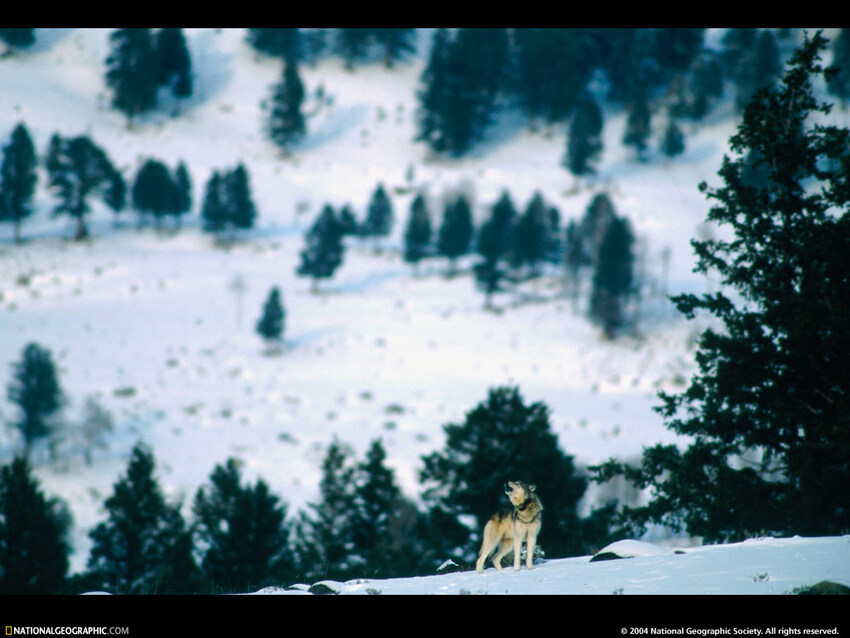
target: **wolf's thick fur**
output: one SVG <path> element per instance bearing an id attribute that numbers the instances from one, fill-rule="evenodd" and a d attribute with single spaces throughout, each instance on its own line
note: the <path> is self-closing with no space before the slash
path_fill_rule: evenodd
<path id="1" fill-rule="evenodd" d="M 501 559 L 513 548 L 514 556 L 514 570 L 520 570 L 520 552 L 523 540 L 526 540 L 526 567 L 532 570 L 533 552 L 542 523 L 542 504 L 536 493 L 536 486 L 517 481 L 512 481 L 505 484 L 505 489 L 513 508 L 504 510 L 492 516 L 484 527 L 482 544 L 476 564 L 477 571 L 482 572 L 485 560 L 498 548 L 498 551 L 493 559 L 494 566 L 501 572 Z"/>

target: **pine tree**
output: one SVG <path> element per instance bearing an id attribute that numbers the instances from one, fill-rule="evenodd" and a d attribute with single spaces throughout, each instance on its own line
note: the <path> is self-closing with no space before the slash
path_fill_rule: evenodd
<path id="1" fill-rule="evenodd" d="M 633 292 L 634 276 L 634 236 L 627 219 L 616 217 L 607 226 L 604 237 L 600 245 L 593 280 L 590 304 L 590 314 L 592 319 L 601 326 L 606 337 L 613 338 L 626 322 L 624 307 L 626 302 Z"/>
<path id="2" fill-rule="evenodd" d="M 637 96 L 629 103 L 627 121 L 623 139 L 623 145 L 634 147 L 639 161 L 645 161 L 644 153 L 647 147 L 647 141 L 651 132 L 651 113 L 647 98 L 643 94 Z"/>
<path id="3" fill-rule="evenodd" d="M 268 125 L 269 135 L 272 141 L 281 149 L 288 152 L 294 144 L 303 138 L 306 132 L 306 120 L 303 114 L 302 109 L 305 96 L 305 90 L 294 58 L 287 58 L 284 66 L 283 75 L 280 81 L 274 88 Z"/>
<path id="4" fill-rule="evenodd" d="M 110 52 L 106 60 L 107 69 L 106 76 L 106 83 L 113 91 L 112 106 L 125 114 L 130 122 L 137 116 L 153 109 L 157 103 L 160 73 L 154 37 L 149 28 L 125 28 L 116 30 L 109 36 Z"/>
<path id="5" fill-rule="evenodd" d="M 0 55 L 0 58 L 6 57 L 12 55 L 15 49 L 28 48 L 36 42 L 35 29 L 31 28 L 0 28 L 0 40 L 6 44 L 7 50 Z"/>
<path id="6" fill-rule="evenodd" d="M 835 96 L 841 100 L 842 106 L 845 106 L 847 101 L 850 96 L 850 31 L 847 29 L 840 29 L 839 33 L 833 41 L 832 46 L 832 56 L 831 66 L 835 67 L 836 71 L 832 73 L 828 80 L 827 87 L 829 94 Z"/>
<path id="7" fill-rule="evenodd" d="M 699 297 L 686 293 L 673 299 L 686 318 L 706 311 L 723 325 L 703 331 L 695 358 L 699 369 L 681 394 L 662 394 L 658 410 L 670 430 L 692 441 L 684 448 L 661 444 L 645 449 L 640 466 L 630 468 L 614 460 L 597 468 L 597 480 L 622 475 L 654 494 L 645 506 L 623 509 L 626 524 L 639 529 L 649 522 L 665 524 L 711 542 L 738 540 L 755 533 L 778 535 L 829 535 L 842 533 L 850 527 L 850 493 L 846 490 L 850 452 L 850 358 L 850 334 L 846 325 L 850 304 L 847 256 L 850 252 L 850 154 L 850 130 L 829 123 L 830 105 L 817 101 L 812 82 L 825 73 L 819 61 L 827 41 L 819 33 L 807 38 L 793 56 L 779 83 L 756 94 L 745 109 L 720 170 L 721 187 L 700 186 L 713 203 L 707 219 L 728 229 L 723 239 L 694 240 L 698 271 L 722 283 L 722 291 Z M 748 185 L 741 177 L 753 149 L 767 178 L 763 186 Z"/>
<path id="8" fill-rule="evenodd" d="M 565 163 L 570 172 L 577 176 L 587 175 L 595 172 L 593 164 L 598 158 L 603 148 L 602 139 L 603 120 L 601 111 L 595 101 L 590 96 L 586 96 L 577 105 L 568 130 L 567 154 Z"/>
<path id="9" fill-rule="evenodd" d="M 191 59 L 182 28 L 162 28 L 157 33 L 155 39 L 156 58 L 158 62 L 158 84 L 167 87 L 175 97 L 184 99 L 190 97 L 193 92 L 193 83 Z"/>
<path id="10" fill-rule="evenodd" d="M 344 59 L 346 69 L 351 70 L 359 63 L 367 58 L 373 41 L 373 29 L 367 28 L 341 28 L 337 30 L 335 41 L 335 50 Z"/>
<path id="11" fill-rule="evenodd" d="M 298 275 L 311 277 L 313 281 L 312 291 L 317 293 L 319 280 L 331 278 L 343 261 L 344 249 L 342 226 L 332 208 L 326 205 L 305 237 L 306 246 L 301 253 L 301 262 L 296 271 Z"/>
<path id="12" fill-rule="evenodd" d="M 548 122 L 564 121 L 572 112 L 591 77 L 593 69 L 589 61 L 593 59 L 590 50 L 590 39 L 586 30 L 565 28 L 519 28 L 513 30 L 514 56 L 517 68 L 514 90 L 518 95 L 527 114 L 532 118 L 542 117 Z"/>
<path id="13" fill-rule="evenodd" d="M 674 157 L 683 153 L 685 149 L 684 135 L 674 119 L 670 118 L 668 124 L 661 142 L 661 151 L 668 157 Z"/>
<path id="14" fill-rule="evenodd" d="M 107 202 L 116 203 L 115 194 L 116 187 L 121 185 L 119 180 L 120 174 L 114 167 L 103 149 L 98 146 L 86 135 L 67 139 L 55 134 L 51 138 L 46 160 L 50 187 L 60 200 L 54 209 L 54 214 L 66 214 L 77 220 L 76 239 L 80 240 L 88 237 L 88 230 L 85 223 L 85 217 L 90 211 L 89 198 L 96 193 Z"/>
<path id="15" fill-rule="evenodd" d="M 517 387 L 497 387 L 489 390 L 487 398 L 467 413 L 463 423 L 443 425 L 446 441 L 443 449 L 423 457 L 424 468 L 421 477 L 424 489 L 423 498 L 430 509 L 447 523 L 446 533 L 461 537 L 455 550 L 460 560 L 472 562 L 479 547 L 479 534 L 489 517 L 506 506 L 503 487 L 506 480 L 521 480 L 538 485 L 547 516 L 540 538 L 541 547 L 549 557 L 581 555 L 603 540 L 599 535 L 599 514 L 581 520 L 576 508 L 587 487 L 587 480 L 580 475 L 571 457 L 561 451 L 556 435 L 551 431 L 549 408 L 542 402 L 526 404 Z M 462 516 L 474 516 L 475 523 L 471 530 L 464 525 L 465 534 L 450 522 Z"/>
<path id="16" fill-rule="evenodd" d="M 394 224 L 394 212 L 392 203 L 383 185 L 379 184 L 373 192 L 368 205 L 366 213 L 366 218 L 362 226 L 361 233 L 363 236 L 372 237 L 378 240 L 386 237 L 390 234 Z"/>
<path id="17" fill-rule="evenodd" d="M 261 478 L 253 485 L 243 485 L 239 464 L 231 457 L 224 466 L 218 465 L 210 475 L 209 485 L 201 487 L 196 494 L 192 510 L 196 518 L 195 533 L 201 551 L 200 568 L 205 590 L 211 593 L 228 592 L 242 593 L 273 585 L 279 585 L 293 575 L 293 556 L 289 546 L 289 527 L 286 520 L 287 508 Z"/>
<path id="18" fill-rule="evenodd" d="M 228 220 L 233 228 L 243 230 L 252 228 L 258 215 L 252 196 L 249 173 L 244 164 L 239 163 L 234 169 L 226 173 L 224 186 L 226 193 L 226 198 L 228 213 Z"/>
<path id="19" fill-rule="evenodd" d="M 227 227 L 228 220 L 226 204 L 225 198 L 226 196 L 221 173 L 216 169 L 211 175 L 206 185 L 204 201 L 202 205 L 201 214 L 204 231 L 219 234 Z"/>
<path id="20" fill-rule="evenodd" d="M 433 231 L 426 200 L 420 192 L 412 201 L 407 225 L 404 237 L 404 261 L 417 267 L 420 261 L 430 254 Z"/>
<path id="21" fill-rule="evenodd" d="M 24 124 L 20 122 L 12 133 L 10 143 L 4 147 L 2 162 L 0 166 L 0 221 L 8 221 L 13 223 L 15 228 L 15 241 L 20 244 L 21 238 L 20 228 L 22 220 L 32 214 L 32 202 L 37 180 L 36 168 L 37 159 L 34 145 Z"/>
<path id="22" fill-rule="evenodd" d="M 438 153 L 448 151 L 450 144 L 447 133 L 446 114 L 444 110 L 452 90 L 449 74 L 449 49 L 451 45 L 451 37 L 447 29 L 438 29 L 434 35 L 428 61 L 421 77 L 421 87 L 417 93 L 419 104 L 417 111 L 417 141 L 423 141 L 434 151 Z"/>
<path id="23" fill-rule="evenodd" d="M 248 28 L 246 38 L 250 46 L 260 53 L 286 60 L 300 60 L 303 52 L 302 34 L 300 29 L 294 28 Z"/>
<path id="24" fill-rule="evenodd" d="M 468 201 L 465 196 L 460 195 L 452 201 L 446 202 L 442 222 L 438 231 L 437 251 L 439 255 L 447 258 L 449 262 L 448 277 L 453 276 L 456 272 L 456 263 L 457 259 L 468 253 L 474 232 L 471 209 Z"/>
<path id="25" fill-rule="evenodd" d="M 532 197 L 522 215 L 512 229 L 510 240 L 510 259 L 512 267 L 516 270 L 527 266 L 530 277 L 536 275 L 539 263 L 543 260 L 546 248 L 547 228 L 546 214 L 547 210 L 541 194 L 537 191 Z"/>
<path id="26" fill-rule="evenodd" d="M 166 215 L 176 215 L 179 204 L 176 185 L 168 168 L 160 160 L 148 159 L 143 164 L 137 173 L 132 190 L 132 196 L 133 206 L 142 214 L 147 213 L 153 216 L 159 226 Z"/>
<path id="27" fill-rule="evenodd" d="M 415 52 L 416 29 L 408 28 L 376 28 L 372 30 L 373 38 L 377 44 L 381 46 L 384 52 L 384 64 L 386 68 L 392 68 L 397 60 L 403 59 L 406 56 Z"/>
<path id="28" fill-rule="evenodd" d="M 492 305 L 492 295 L 501 288 L 500 284 L 506 273 L 501 263 L 509 251 L 511 233 L 517 214 L 508 192 L 504 191 L 492 209 L 490 217 L 482 224 L 478 234 L 477 252 L 484 259 L 475 266 L 476 281 L 485 293 L 485 308 L 490 309 Z"/>
<path id="29" fill-rule="evenodd" d="M 92 547 L 88 562 L 89 576 L 96 586 L 116 594 L 180 594 L 193 593 L 197 586 L 197 569 L 192 557 L 192 539 L 178 506 L 168 504 L 154 475 L 155 465 L 153 454 L 143 446 L 137 445 L 132 451 L 126 473 L 115 483 L 113 493 L 106 500 L 107 519 L 96 526 L 90 533 Z"/>
<path id="30" fill-rule="evenodd" d="M 47 595 L 64 593 L 65 578 L 69 567 L 70 545 L 68 539 L 71 523 L 66 504 L 56 499 L 48 499 L 41 490 L 32 473 L 29 463 L 24 458 L 17 458 L 9 464 L 0 468 L 0 595 Z"/>
<path id="31" fill-rule="evenodd" d="M 40 439 L 50 437 L 56 427 L 55 418 L 64 404 L 64 399 L 56 368 L 53 362 L 51 352 L 35 343 L 30 343 L 24 348 L 20 362 L 13 364 L 13 377 L 7 388 L 7 398 L 19 408 L 20 416 L 14 424 L 21 434 L 24 444 L 24 457 L 28 459 L 33 444 Z"/>
<path id="32" fill-rule="evenodd" d="M 735 105 L 741 111 L 758 90 L 770 86 L 777 78 L 781 70 L 780 53 L 772 31 L 765 29 L 759 32 L 755 42 L 741 61 L 733 78 L 736 90 L 735 99 Z"/>
<path id="33" fill-rule="evenodd" d="M 173 179 L 175 190 L 176 203 L 175 206 L 175 214 L 178 224 L 181 216 L 190 212 L 192 204 L 192 184 L 189 172 L 185 164 L 181 161 L 174 172 Z"/>
<path id="34" fill-rule="evenodd" d="M 268 342 L 278 342 L 282 340 L 285 326 L 285 312 L 283 305 L 280 291 L 278 287 L 273 287 L 270 292 L 264 304 L 262 314 L 256 325 L 256 332 Z"/>
<path id="35" fill-rule="evenodd" d="M 322 464 L 322 474 L 319 486 L 320 498 L 318 502 L 309 504 L 306 511 L 302 511 L 296 536 L 296 549 L 299 559 L 301 576 L 313 580 L 324 579 L 345 580 L 362 575 L 365 562 L 362 556 L 355 555 L 354 528 L 353 523 L 357 509 L 355 491 L 355 468 L 350 464 L 351 451 L 335 438 L 328 448 Z"/>

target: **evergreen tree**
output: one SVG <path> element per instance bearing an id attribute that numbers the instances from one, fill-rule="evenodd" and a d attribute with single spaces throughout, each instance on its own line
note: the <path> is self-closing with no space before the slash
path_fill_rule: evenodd
<path id="1" fill-rule="evenodd" d="M 134 117 L 153 109 L 157 103 L 157 91 L 159 87 L 160 71 L 154 37 L 149 28 L 125 28 L 115 30 L 109 36 L 110 52 L 106 60 L 107 69 L 106 76 L 106 83 L 113 91 L 112 106 L 126 115 L 131 123 Z"/>
<path id="2" fill-rule="evenodd" d="M 219 171 L 215 170 L 211 175 L 206 185 L 204 201 L 202 205 L 201 214 L 203 222 L 203 227 L 205 231 L 217 234 L 222 232 L 227 226 L 228 218 L 225 198 L 226 194 L 223 184 L 223 177 Z"/>
<path id="3" fill-rule="evenodd" d="M 293 575 L 293 556 L 289 546 L 289 528 L 286 519 L 287 507 L 270 490 L 267 484 L 260 478 L 254 485 L 243 485 L 238 462 L 229 458 L 224 466 L 218 465 L 211 474 L 209 485 L 200 488 L 195 497 L 193 509 L 196 518 L 195 533 L 201 551 L 200 568 L 205 589 L 213 593 L 224 592 L 242 593 L 281 583 Z"/>
<path id="4" fill-rule="evenodd" d="M 110 413 L 93 397 L 87 397 L 83 408 L 84 413 L 80 429 L 80 433 L 84 446 L 84 456 L 87 467 L 93 464 L 93 452 L 95 448 L 107 449 L 107 445 L 106 436 L 114 432 L 114 421 Z"/>
<path id="5" fill-rule="evenodd" d="M 634 147 L 640 162 L 645 160 L 644 153 L 647 147 L 647 140 L 651 133 L 651 113 L 648 101 L 645 95 L 636 95 L 634 99 L 629 103 L 627 121 L 623 139 L 623 145 Z"/>
<path id="6" fill-rule="evenodd" d="M 13 377 L 7 388 L 7 398 L 19 408 L 20 415 L 14 424 L 21 434 L 24 444 L 24 457 L 28 458 L 33 444 L 38 440 L 51 436 L 56 426 L 55 419 L 64 403 L 63 393 L 61 389 L 56 368 L 53 362 L 51 352 L 35 343 L 30 343 L 24 348 L 20 362 L 13 364 Z"/>
<path id="7" fill-rule="evenodd" d="M 48 499 L 40 489 L 37 480 L 33 477 L 29 463 L 24 458 L 17 458 L 9 464 L 0 468 L 0 595 L 44 595 L 64 593 L 65 580 L 69 565 L 70 546 L 68 539 L 71 523 L 66 505 L 57 499 Z"/>
<path id="8" fill-rule="evenodd" d="M 193 83 L 191 59 L 184 35 L 183 30 L 179 28 L 163 28 L 158 31 L 155 38 L 156 58 L 158 65 L 158 84 L 167 87 L 175 97 L 184 99 L 190 97 L 193 92 Z"/>
<path id="9" fill-rule="evenodd" d="M 500 284 L 505 275 L 505 271 L 501 263 L 509 251 L 511 233 L 517 214 L 508 192 L 504 191 L 492 209 L 490 217 L 482 224 L 478 235 L 477 252 L 484 259 L 475 266 L 476 281 L 485 293 L 485 308 L 490 308 L 492 304 L 492 295 L 500 289 Z"/>
<path id="10" fill-rule="evenodd" d="M 520 99 L 524 109 L 531 118 L 543 117 L 548 123 L 562 121 L 569 116 L 583 94 L 592 74 L 593 68 L 589 61 L 593 59 L 590 47 L 591 41 L 586 30 L 565 28 L 519 28 L 513 30 L 514 55 L 517 67 L 514 88 Z"/>
<path id="11" fill-rule="evenodd" d="M 655 38 L 656 54 L 659 66 L 663 73 L 668 76 L 683 75 L 692 65 L 703 49 L 705 33 L 705 29 L 699 28 L 661 28 L 656 30 Z"/>
<path id="12" fill-rule="evenodd" d="M 54 134 L 51 139 L 46 160 L 50 187 L 55 191 L 59 201 L 54 210 L 54 214 L 66 214 L 77 220 L 76 240 L 84 239 L 89 235 L 84 219 L 90 210 L 89 198 L 96 193 L 108 203 L 116 203 L 115 193 L 116 186 L 121 187 L 120 174 L 111 163 L 106 153 L 87 136 L 80 136 L 68 139 Z"/>
<path id="13" fill-rule="evenodd" d="M 648 95 L 663 77 L 658 64 L 657 30 L 644 28 L 617 28 L 601 30 L 605 51 L 603 68 L 606 73 L 610 89 L 608 99 L 629 104 Z"/>
<path id="14" fill-rule="evenodd" d="M 369 28 L 339 28 L 336 33 L 335 44 L 335 50 L 344 59 L 346 69 L 351 70 L 359 63 L 365 60 L 368 56 L 373 40 L 373 30 Z"/>
<path id="15" fill-rule="evenodd" d="M 160 161 L 153 159 L 147 159 L 137 173 L 132 190 L 132 196 L 133 206 L 142 214 L 151 214 L 159 226 L 166 215 L 176 215 L 179 204 L 178 200 L 177 187 L 168 168 Z"/>
<path id="16" fill-rule="evenodd" d="M 674 157 L 684 152 L 685 148 L 684 135 L 674 119 L 670 118 L 668 124 L 661 142 L 661 151 L 668 157 Z"/>
<path id="17" fill-rule="evenodd" d="M 33 45 L 36 39 L 35 34 L 35 29 L 31 28 L 0 28 L 0 40 L 6 44 L 6 51 L 0 54 L 0 58 L 12 55 L 15 49 L 27 48 Z"/>
<path id="18" fill-rule="evenodd" d="M 192 184 L 190 175 L 186 166 L 183 162 L 179 162 L 177 167 L 173 176 L 173 180 L 176 191 L 175 192 L 176 197 L 175 214 L 178 221 L 181 216 L 190 212 L 192 204 Z"/>
<path id="19" fill-rule="evenodd" d="M 447 151 L 451 145 L 447 135 L 446 113 L 444 109 L 452 91 L 449 74 L 449 49 L 451 45 L 451 37 L 447 29 L 438 29 L 434 35 L 427 65 L 422 72 L 421 83 L 422 87 L 417 93 L 419 104 L 417 111 L 417 132 L 416 140 L 426 142 L 431 149 L 438 153 Z"/>
<path id="20" fill-rule="evenodd" d="M 280 291 L 278 287 L 273 287 L 270 292 L 263 306 L 263 312 L 257 323 L 256 328 L 257 333 L 267 341 L 280 341 L 283 337 L 285 322 L 285 311 L 283 307 L 281 295 Z"/>
<path id="21" fill-rule="evenodd" d="M 287 58 L 284 68 L 281 81 L 275 86 L 271 102 L 272 106 L 269 119 L 268 127 L 270 138 L 275 144 L 286 152 L 290 150 L 293 144 L 303 138 L 306 132 L 306 120 L 302 110 L 305 94 L 305 90 L 299 74 L 296 62 L 293 58 Z"/>
<path id="22" fill-rule="evenodd" d="M 581 282 L 581 272 L 588 262 L 584 242 L 579 225 L 575 220 L 571 220 L 567 225 L 565 230 L 564 253 L 563 253 L 566 283 L 568 287 L 574 310 L 576 309 L 580 292 Z"/>
<path id="23" fill-rule="evenodd" d="M 512 229 L 510 240 L 510 261 L 514 269 L 528 267 L 528 273 L 532 276 L 537 274 L 538 265 L 543 259 L 545 253 L 547 234 L 546 206 L 541 194 L 537 191 L 532 197 L 522 215 Z"/>
<path id="24" fill-rule="evenodd" d="M 634 276 L 634 238 L 628 219 L 616 217 L 607 226 L 597 257 L 590 303 L 590 314 L 592 319 L 602 327 L 606 337 L 611 338 L 625 325 L 624 305 L 633 292 Z"/>
<path id="25" fill-rule="evenodd" d="M 388 237 L 394 225 L 394 212 L 392 203 L 384 188 L 383 184 L 379 184 L 373 192 L 368 205 L 364 222 L 361 231 L 362 235 L 378 239 Z"/>
<path id="26" fill-rule="evenodd" d="M 243 230 L 252 228 L 258 214 L 252 195 L 250 181 L 250 176 L 244 164 L 239 163 L 234 169 L 226 173 L 224 186 L 226 193 L 226 198 L 229 222 L 233 228 Z"/>
<path id="27" fill-rule="evenodd" d="M 374 39 L 382 48 L 384 52 L 384 65 L 388 68 L 392 68 L 397 60 L 403 59 L 406 56 L 415 52 L 416 29 L 408 28 L 376 28 L 372 30 Z"/>
<path id="28" fill-rule="evenodd" d="M 326 205 L 305 237 L 306 246 L 301 253 L 301 262 L 296 271 L 298 275 L 311 277 L 313 281 L 312 291 L 317 293 L 319 280 L 331 278 L 337 269 L 342 264 L 344 252 L 343 228 L 331 206 Z"/>
<path id="29" fill-rule="evenodd" d="M 318 502 L 309 504 L 307 510 L 302 512 L 298 524 L 299 530 L 296 536 L 296 549 L 299 559 L 301 577 L 312 580 L 325 579 L 344 580 L 363 575 L 364 561 L 362 556 L 355 555 L 354 524 L 357 502 L 355 492 L 355 468 L 350 464 L 351 451 L 335 438 L 327 450 L 322 466 L 322 475 L 319 486 L 320 498 Z"/>
<path id="30" fill-rule="evenodd" d="M 195 592 L 197 584 L 197 569 L 192 557 L 192 539 L 178 506 L 168 504 L 154 475 L 155 465 L 153 453 L 138 444 L 132 451 L 126 473 L 115 483 L 113 493 L 105 502 L 108 517 L 89 533 L 93 544 L 88 562 L 89 576 L 96 586 L 116 594 L 183 594 Z"/>
<path id="31" fill-rule="evenodd" d="M 623 511 L 628 526 L 641 528 L 648 522 L 666 524 L 712 542 L 742 539 L 755 532 L 776 535 L 828 535 L 844 533 L 850 526 L 848 459 L 850 455 L 850 358 L 850 334 L 846 325 L 850 304 L 847 256 L 850 252 L 850 154 L 850 130 L 829 123 L 830 106 L 816 100 L 812 82 L 824 72 L 819 59 L 827 42 L 820 33 L 806 39 L 794 54 L 779 84 L 757 93 L 747 106 L 719 173 L 724 184 L 715 188 L 702 183 L 701 190 L 714 202 L 707 219 L 730 230 L 724 238 L 693 241 L 699 272 L 721 279 L 722 291 L 700 297 L 684 293 L 673 300 L 688 319 L 703 310 L 722 322 L 722 328 L 703 331 L 695 358 L 699 369 L 681 394 L 662 393 L 658 410 L 671 430 L 691 440 L 687 448 L 658 444 L 645 450 L 641 464 L 633 469 L 613 460 L 596 469 L 599 481 L 620 474 L 653 493 L 650 503 Z M 741 177 L 750 151 L 758 149 L 759 163 L 767 178 L 763 186 L 747 185 Z"/>
<path id="32" fill-rule="evenodd" d="M 300 60 L 302 55 L 302 34 L 300 29 L 294 28 L 248 28 L 246 40 L 255 50 L 266 55 L 292 61 Z"/>
<path id="33" fill-rule="evenodd" d="M 433 231 L 426 200 L 420 192 L 412 201 L 407 225 L 404 237 L 404 261 L 418 267 L 419 262 L 430 254 Z"/>
<path id="34" fill-rule="evenodd" d="M 587 96 L 579 102 L 569 125 L 567 146 L 566 167 L 577 177 L 595 172 L 592 164 L 599 156 L 603 148 L 602 139 L 603 120 L 601 111 L 591 96 Z"/>
<path id="35" fill-rule="evenodd" d="M 828 79 L 827 87 L 829 94 L 835 96 L 841 100 L 842 106 L 844 106 L 850 96 L 850 31 L 847 29 L 840 29 L 839 33 L 833 41 L 832 48 L 832 58 L 831 65 L 837 69 Z"/>
<path id="36" fill-rule="evenodd" d="M 741 62 L 733 78 L 736 90 L 735 103 L 738 109 L 742 110 L 757 91 L 771 85 L 777 78 L 781 70 L 781 65 L 779 49 L 772 31 L 766 29 L 760 31 L 754 44 L 746 53 L 745 57 Z"/>
<path id="37" fill-rule="evenodd" d="M 17 125 L 12 133 L 10 143 L 4 147 L 2 162 L 0 166 L 0 221 L 8 221 L 13 223 L 15 228 L 15 241 L 19 244 L 21 240 L 20 227 L 22 220 L 32 214 L 32 201 L 37 181 L 36 167 L 37 163 L 35 148 L 25 125 L 22 123 Z"/>
<path id="38" fill-rule="evenodd" d="M 424 467 L 421 478 L 424 487 L 423 498 L 441 522 L 447 534 L 460 540 L 454 555 L 464 562 L 472 562 L 479 547 L 480 533 L 489 517 L 505 507 L 504 483 L 509 480 L 523 480 L 537 485 L 546 511 L 546 521 L 540 537 L 541 547 L 550 558 L 589 553 L 605 539 L 604 513 L 598 511 L 586 519 L 579 518 L 577 507 L 587 487 L 587 480 L 579 474 L 571 456 L 564 454 L 559 447 L 557 437 L 551 430 L 549 409 L 542 401 L 527 405 L 516 387 L 500 387 L 489 390 L 487 399 L 468 412 L 463 423 L 443 425 L 447 443 L 442 450 L 423 457 Z M 473 516 L 474 526 L 457 528 L 458 517 Z"/>
<path id="39" fill-rule="evenodd" d="M 461 195 L 445 204 L 442 222 L 438 231 L 437 253 L 449 260 L 448 276 L 453 276 L 456 271 L 456 260 L 469 252 L 474 230 L 471 208 L 465 196 Z"/>

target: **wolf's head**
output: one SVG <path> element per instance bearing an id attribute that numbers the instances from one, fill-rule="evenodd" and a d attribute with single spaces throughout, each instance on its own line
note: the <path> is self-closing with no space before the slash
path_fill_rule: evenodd
<path id="1" fill-rule="evenodd" d="M 516 507 L 520 507 L 532 498 L 536 490 L 536 486 L 520 481 L 510 481 L 505 484 L 505 492 L 509 498 L 510 502 Z"/>

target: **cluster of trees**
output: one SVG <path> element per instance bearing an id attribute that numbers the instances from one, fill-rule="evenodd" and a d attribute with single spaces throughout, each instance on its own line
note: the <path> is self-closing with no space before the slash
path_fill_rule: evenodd
<path id="1" fill-rule="evenodd" d="M 624 107 L 629 117 L 622 143 L 633 148 L 642 160 L 650 137 L 653 112 L 666 111 L 668 121 L 659 147 L 670 157 L 683 151 L 683 137 L 678 118 L 701 119 L 723 93 L 726 81 L 734 86 L 737 104 L 742 108 L 754 91 L 775 81 L 782 64 L 778 39 L 788 36 L 787 32 L 747 28 L 729 29 L 718 52 L 706 46 L 704 29 L 690 28 L 555 28 L 485 29 L 463 28 L 455 30 L 441 29 L 435 35 L 419 93 L 418 139 L 427 143 L 435 153 L 461 157 L 484 139 L 499 112 L 509 106 L 521 109 L 533 123 L 569 124 L 565 166 L 577 176 L 592 172 L 592 162 L 601 153 L 602 101 Z M 604 91 L 592 84 L 601 77 L 605 82 Z"/>
<path id="2" fill-rule="evenodd" d="M 125 114 L 131 123 L 135 117 L 157 108 L 159 89 L 165 87 L 177 99 L 186 99 L 193 94 L 193 79 L 191 59 L 182 28 L 163 28 L 155 31 L 147 28 L 124 28 L 113 31 L 109 38 L 110 52 L 106 60 L 106 84 L 112 91 L 111 106 Z"/>
<path id="3" fill-rule="evenodd" d="M 639 464 L 634 467 L 613 459 L 594 470 L 599 481 L 621 475 L 653 494 L 648 504 L 623 509 L 621 524 L 631 531 L 653 521 L 716 542 L 736 540 L 755 534 L 788 535 L 843 535 L 850 527 L 850 494 L 845 488 L 850 478 L 850 334 L 846 317 L 850 311 L 850 278 L 846 260 L 850 250 L 850 131 L 824 120 L 832 106 L 815 98 L 814 80 L 822 76 L 828 84 L 839 76 L 819 62 L 828 42 L 817 32 L 796 51 L 778 86 L 756 92 L 746 108 L 719 173 L 723 186 L 700 185 L 713 204 L 707 218 L 729 230 L 727 238 L 693 241 L 699 271 L 720 281 L 721 291 L 701 296 L 685 294 L 673 298 L 677 307 L 688 319 L 705 312 L 720 326 L 703 331 L 696 356 L 698 370 L 683 393 L 662 395 L 658 411 L 670 429 L 693 440 L 686 448 L 659 444 L 646 448 Z"/>
<path id="4" fill-rule="evenodd" d="M 505 506 L 502 485 L 511 476 L 538 483 L 549 520 L 539 540 L 546 557 L 586 554 L 605 544 L 612 507 L 597 510 L 584 519 L 576 512 L 589 480 L 559 447 L 550 427 L 548 409 L 542 402 L 527 404 L 515 386 L 490 389 L 487 398 L 470 411 L 463 423 L 444 425 L 448 441 L 444 449 L 423 458 L 423 509 L 403 494 L 387 461 L 382 440 L 374 440 L 360 461 L 347 445 L 334 438 L 323 457 L 318 499 L 294 515 L 261 477 L 252 484 L 242 479 L 240 462 L 232 458 L 212 470 L 208 483 L 197 489 L 185 518 L 180 504 L 168 502 L 157 480 L 154 453 L 140 443 L 132 450 L 126 470 L 104 502 L 105 518 L 89 532 L 92 544 L 85 573 L 67 578 L 71 518 L 63 502 L 47 498 L 33 478 L 30 462 L 22 456 L 0 470 L 0 593 L 51 593 L 99 590 L 130 594 L 164 594 L 241 592 L 326 579 L 379 578 L 431 574 L 451 563 L 458 570 L 472 567 L 485 521 L 496 510 Z M 469 516 L 475 520 L 470 526 L 460 522 Z"/>

